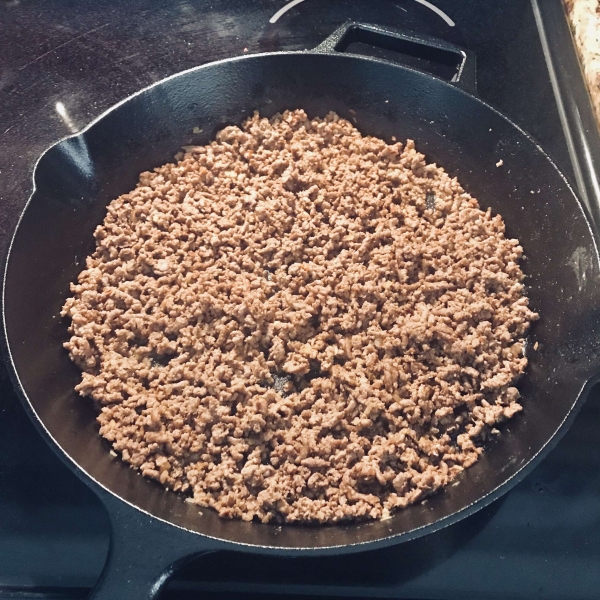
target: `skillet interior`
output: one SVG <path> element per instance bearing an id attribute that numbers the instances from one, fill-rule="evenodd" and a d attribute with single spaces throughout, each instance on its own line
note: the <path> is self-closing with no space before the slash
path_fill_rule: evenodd
<path id="1" fill-rule="evenodd" d="M 57 144 L 42 157 L 35 172 L 36 190 L 24 213 L 10 251 L 4 287 L 5 327 L 14 369 L 27 407 L 64 453 L 86 474 L 131 504 L 180 527 L 230 541 L 264 547 L 352 550 L 367 542 L 391 543 L 429 531 L 472 511 L 500 494 L 548 443 L 577 403 L 581 390 L 593 372 L 591 361 L 582 357 L 594 312 L 598 259 L 595 243 L 578 200 L 556 168 L 528 137 L 488 106 L 441 80 L 397 66 L 353 56 L 294 53 L 244 57 L 204 66 L 174 77 L 144 91 L 118 106 L 81 134 Z M 176 495 L 164 491 L 109 455 L 107 445 L 97 434 L 93 405 L 72 392 L 80 375 L 61 346 L 68 333 L 59 312 L 85 257 L 93 248 L 92 232 L 103 219 L 106 203 L 135 186 L 138 173 L 169 161 L 182 144 L 207 143 L 224 124 L 238 124 L 255 109 L 267 116 L 286 108 L 304 108 L 312 117 L 333 110 L 355 121 L 362 132 L 385 138 L 415 139 L 419 150 L 459 179 L 467 191 L 505 218 L 509 235 L 519 238 L 525 248 L 532 306 L 543 315 L 531 334 L 529 371 L 521 383 L 525 412 L 509 423 L 487 454 L 459 480 L 460 484 L 383 522 L 321 527 L 282 527 L 221 520 L 210 510 L 202 513 Z"/>

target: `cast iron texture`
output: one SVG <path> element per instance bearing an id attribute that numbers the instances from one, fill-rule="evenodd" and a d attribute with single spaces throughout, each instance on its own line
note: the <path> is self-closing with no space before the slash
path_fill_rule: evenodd
<path id="1" fill-rule="evenodd" d="M 598 251 L 583 209 L 557 168 L 531 138 L 496 111 L 459 88 L 428 75 L 382 61 L 357 56 L 313 51 L 248 56 L 210 64 L 170 77 L 119 104 L 78 135 L 61 141 L 42 156 L 35 171 L 35 191 L 23 214 L 12 243 L 4 279 L 4 325 L 15 384 L 31 417 L 69 466 L 102 497 L 111 515 L 113 538 L 105 571 L 94 598 L 153 598 L 173 568 L 195 554 L 221 548 L 284 554 L 351 552 L 401 542 L 441 528 L 481 508 L 513 486 L 564 432 L 596 374 L 596 357 L 584 352 L 588 336 L 598 337 L 597 299 Z M 460 478 L 457 485 L 382 522 L 321 527 L 277 526 L 221 520 L 210 509 L 201 511 L 110 457 L 106 443 L 97 435 L 94 407 L 72 391 L 80 376 L 61 345 L 69 335 L 58 313 L 93 244 L 92 232 L 103 218 L 107 202 L 134 187 L 138 173 L 169 161 L 181 145 L 207 143 L 224 124 L 238 124 L 256 109 L 265 115 L 301 106 L 313 117 L 332 110 L 356 122 L 361 131 L 387 140 L 413 138 L 430 160 L 446 167 L 483 206 L 504 215 L 509 235 L 520 238 L 526 252 L 532 305 L 543 316 L 532 332 L 529 350 L 531 364 L 520 385 L 526 411 L 507 426 L 483 458 Z"/>

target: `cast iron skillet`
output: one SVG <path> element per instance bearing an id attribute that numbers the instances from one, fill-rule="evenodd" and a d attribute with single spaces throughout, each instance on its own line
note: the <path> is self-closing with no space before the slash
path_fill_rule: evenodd
<path id="1" fill-rule="evenodd" d="M 559 170 L 529 136 L 500 114 L 468 92 L 475 92 L 474 64 L 464 52 L 439 42 L 420 40 L 372 26 L 347 24 L 315 51 L 246 56 L 213 63 L 174 76 L 138 93 L 107 112 L 84 131 L 53 146 L 40 158 L 35 171 L 35 190 L 21 218 L 10 248 L 3 287 L 4 321 L 9 363 L 26 409 L 48 442 L 107 505 L 112 524 L 111 551 L 93 598 L 138 600 L 154 597 L 174 568 L 195 554 L 221 548 L 287 555 L 353 552 L 397 543 L 437 530 L 476 511 L 511 488 L 554 444 L 573 418 L 598 370 L 587 344 L 598 329 L 596 312 L 599 259 L 594 236 L 581 205 Z M 362 132 L 385 138 L 416 139 L 418 149 L 458 178 L 483 206 L 504 215 L 509 235 L 520 238 L 526 252 L 531 304 L 543 317 L 533 329 L 529 346 L 530 368 L 521 382 L 525 411 L 508 424 L 484 457 L 452 486 L 422 504 L 410 507 L 387 521 L 322 527 L 268 525 L 220 520 L 212 510 L 203 511 L 141 476 L 110 455 L 106 443 L 98 436 L 93 405 L 72 392 L 80 376 L 61 345 L 67 338 L 66 324 L 58 313 L 93 244 L 92 232 L 103 219 L 106 203 L 135 186 L 138 173 L 170 160 L 181 145 L 208 142 L 224 124 L 240 123 L 256 109 L 266 116 L 296 106 L 315 116 L 333 110 L 356 122 Z M 456 60 L 459 66 L 455 84 L 389 62 L 342 53 L 352 40 L 429 55 L 442 61 Z"/>

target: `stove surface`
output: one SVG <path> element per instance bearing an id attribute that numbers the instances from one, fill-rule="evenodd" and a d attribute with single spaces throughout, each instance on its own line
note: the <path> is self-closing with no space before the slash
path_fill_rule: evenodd
<path id="1" fill-rule="evenodd" d="M 31 190 L 31 173 L 37 157 L 52 143 L 81 128 L 117 102 L 141 88 L 174 73 L 203 63 L 245 53 L 313 48 L 346 20 L 362 21 L 439 37 L 473 51 L 477 58 L 478 94 L 534 136 L 569 177 L 574 177 L 531 6 L 526 0 L 461 0 L 435 0 L 435 7 L 422 0 L 303 0 L 282 13 L 286 0 L 98 0 L 92 4 L 67 0 L 0 0 L 0 242 L 0 255 L 5 255 L 9 239 Z M 502 499 L 468 519 L 432 535 L 392 548 L 343 557 L 284 559 L 219 552 L 198 559 L 170 582 L 165 596 L 194 592 L 276 594 L 411 598 L 597 598 L 600 587 L 600 535 L 600 450 L 596 442 L 600 416 L 600 392 L 595 388 L 571 430 L 542 465 Z M 0 597 L 84 597 L 99 575 L 108 548 L 109 522 L 100 503 L 45 445 L 26 416 L 4 372 L 0 373 Z"/>

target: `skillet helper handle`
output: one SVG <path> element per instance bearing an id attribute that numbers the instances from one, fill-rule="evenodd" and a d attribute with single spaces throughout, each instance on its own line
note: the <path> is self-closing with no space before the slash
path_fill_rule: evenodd
<path id="1" fill-rule="evenodd" d="M 154 600 L 158 598 L 163 587 L 173 573 L 197 556 L 215 550 L 205 538 L 163 522 L 132 507 L 105 491 L 95 489 L 98 495 L 107 509 L 111 525 L 111 536 L 108 556 L 98 583 L 89 596 L 89 600 Z"/>
<path id="2" fill-rule="evenodd" d="M 408 34 L 391 28 L 381 26 L 349 21 L 342 25 L 313 50 L 317 52 L 333 54 L 345 52 L 350 44 L 358 42 L 377 48 L 389 50 L 415 58 L 419 58 L 455 67 L 455 73 L 450 82 L 454 85 L 473 95 L 477 95 L 476 61 L 474 53 L 470 51 L 440 39 L 413 33 Z M 386 58 L 387 62 L 397 62 Z"/>

